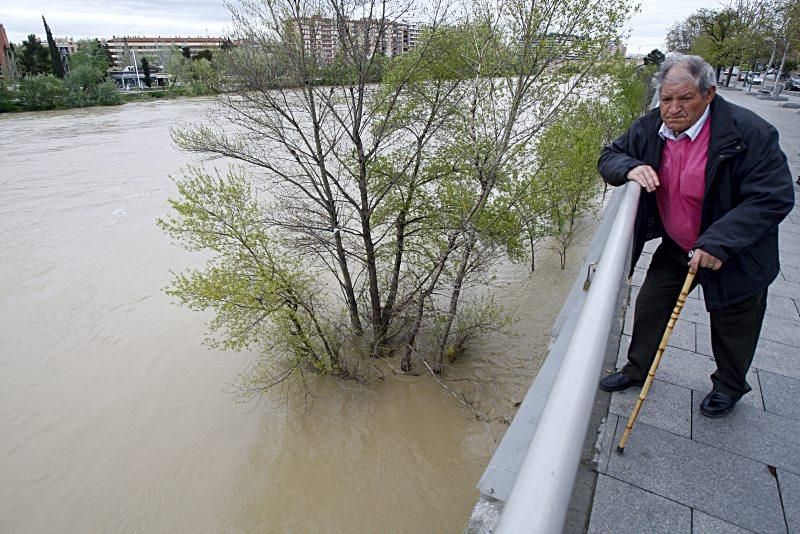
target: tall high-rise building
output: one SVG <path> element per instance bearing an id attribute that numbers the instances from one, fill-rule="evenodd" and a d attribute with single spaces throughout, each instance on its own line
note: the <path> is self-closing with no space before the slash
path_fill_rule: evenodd
<path id="1" fill-rule="evenodd" d="M 365 53 L 378 52 L 387 57 L 394 57 L 409 52 L 418 43 L 422 29 L 419 23 L 403 21 L 391 21 L 367 18 L 359 19 L 346 19 L 340 29 L 336 19 L 318 16 L 299 18 L 293 23 L 301 33 L 305 49 L 315 55 L 321 64 L 331 64 L 342 47 L 342 42 L 349 42 L 362 48 Z M 345 35 L 340 35 L 340 30 Z"/>

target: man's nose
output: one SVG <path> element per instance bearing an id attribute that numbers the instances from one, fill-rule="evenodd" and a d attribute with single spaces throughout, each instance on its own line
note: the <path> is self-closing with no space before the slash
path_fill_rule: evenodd
<path id="1" fill-rule="evenodd" d="M 680 110 L 680 104 L 678 101 L 674 100 L 669 102 L 668 107 L 668 113 L 671 114 L 675 114 L 679 112 Z"/>

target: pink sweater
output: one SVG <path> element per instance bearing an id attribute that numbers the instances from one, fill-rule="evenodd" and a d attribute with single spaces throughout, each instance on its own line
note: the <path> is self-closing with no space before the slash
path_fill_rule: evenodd
<path id="1" fill-rule="evenodd" d="M 656 197 L 660 215 L 667 234 L 687 252 L 692 249 L 699 235 L 701 212 L 705 187 L 705 170 L 710 133 L 710 125 L 711 117 L 708 117 L 699 134 L 693 142 L 688 136 L 678 140 L 666 140 L 658 173 L 660 185 L 656 190 Z"/>

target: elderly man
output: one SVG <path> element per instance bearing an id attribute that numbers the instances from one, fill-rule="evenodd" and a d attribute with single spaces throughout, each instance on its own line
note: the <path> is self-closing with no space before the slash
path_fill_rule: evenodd
<path id="1" fill-rule="evenodd" d="M 778 225 L 793 207 L 794 197 L 791 172 L 780 148 L 776 129 L 749 110 L 729 103 L 716 94 L 714 70 L 699 56 L 672 55 L 663 62 L 657 78 L 660 85 L 660 106 L 635 122 L 628 131 L 601 152 L 598 169 L 606 182 L 614 186 L 635 180 L 643 189 L 635 227 L 633 263 L 637 261 L 646 240 L 663 237 L 655 252 L 636 303 L 631 341 L 626 366 L 601 380 L 600 389 L 614 392 L 643 384 L 688 270 L 696 272 L 696 279 L 703 287 L 706 307 L 710 314 L 712 346 L 717 369 L 711 376 L 713 388 L 700 405 L 701 413 L 712 418 L 726 415 L 750 388 L 745 378 L 754 355 L 766 307 L 768 286 L 779 273 L 778 250 Z"/>

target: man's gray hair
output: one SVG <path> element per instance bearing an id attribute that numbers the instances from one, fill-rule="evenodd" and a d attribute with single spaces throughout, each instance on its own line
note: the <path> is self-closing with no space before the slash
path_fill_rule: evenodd
<path id="1" fill-rule="evenodd" d="M 716 78 L 714 69 L 701 57 L 696 55 L 688 55 L 677 53 L 673 53 L 668 55 L 661 63 L 659 72 L 656 76 L 656 81 L 659 89 L 672 68 L 678 66 L 685 68 L 695 81 L 696 85 L 703 95 L 707 94 L 710 88 L 716 86 Z"/>

